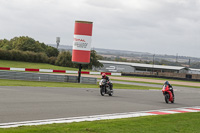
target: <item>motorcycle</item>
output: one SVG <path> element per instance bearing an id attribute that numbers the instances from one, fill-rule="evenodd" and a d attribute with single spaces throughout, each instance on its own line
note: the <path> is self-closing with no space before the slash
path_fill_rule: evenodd
<path id="1" fill-rule="evenodd" d="M 106 93 L 107 94 L 110 96 L 114 95 L 113 94 L 113 89 L 111 89 L 111 85 L 110 87 L 109 82 L 107 84 L 106 79 L 101 79 L 99 83 L 100 91 L 100 93 L 103 97 Z M 113 84 L 111 82 L 110 80 L 110 84 Z"/>
<path id="2" fill-rule="evenodd" d="M 163 94 L 165 98 L 165 102 L 168 103 L 169 103 L 169 101 L 172 103 L 174 103 L 174 98 L 171 91 L 170 92 L 170 87 L 168 85 L 164 85 L 162 89 Z"/>

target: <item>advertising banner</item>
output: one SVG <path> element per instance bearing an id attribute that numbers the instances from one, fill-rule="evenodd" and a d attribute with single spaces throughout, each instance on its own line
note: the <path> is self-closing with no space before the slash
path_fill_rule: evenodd
<path id="1" fill-rule="evenodd" d="M 72 62 L 78 63 L 81 64 L 86 64 L 90 63 L 90 55 L 91 45 L 92 29 L 93 24 L 92 22 L 84 21 L 75 21 L 74 38 L 73 43 L 72 58 Z"/>

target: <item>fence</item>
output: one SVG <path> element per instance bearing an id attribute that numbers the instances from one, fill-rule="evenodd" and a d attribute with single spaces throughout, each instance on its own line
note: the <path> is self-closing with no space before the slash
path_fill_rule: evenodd
<path id="1" fill-rule="evenodd" d="M 0 71 L 0 79 L 6 79 L 23 80 L 36 81 L 40 81 L 57 82 L 68 82 L 77 83 L 78 81 L 78 77 L 76 76 L 63 75 L 47 74 L 35 73 L 27 72 L 23 72 L 7 71 Z M 81 77 L 81 83 L 96 84 L 97 82 L 97 78 L 85 77 Z"/>

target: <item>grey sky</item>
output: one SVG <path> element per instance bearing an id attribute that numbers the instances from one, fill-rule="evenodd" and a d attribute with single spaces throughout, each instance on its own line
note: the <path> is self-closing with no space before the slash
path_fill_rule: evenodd
<path id="1" fill-rule="evenodd" d="M 0 0 L 0 39 L 10 39 L 16 36 L 29 36 L 37 40 L 46 44 L 51 44 L 55 43 L 57 37 L 61 37 L 61 45 L 72 45 L 73 41 L 74 25 L 75 20 L 93 21 L 93 28 L 92 47 L 137 51 L 140 52 L 148 52 L 158 54 L 164 54 L 179 55 L 200 57 L 200 0 Z"/>

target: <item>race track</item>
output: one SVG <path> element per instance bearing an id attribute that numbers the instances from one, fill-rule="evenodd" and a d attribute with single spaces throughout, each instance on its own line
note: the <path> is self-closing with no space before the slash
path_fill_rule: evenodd
<path id="1" fill-rule="evenodd" d="M 114 90 L 114 96 L 100 96 L 99 89 L 91 88 L 93 89 L 81 88 L 67 88 L 45 87 L 10 87 L 0 86 L 0 123 L 27 121 L 49 119 L 63 118 L 72 117 L 85 116 L 105 114 L 120 113 L 129 112 L 142 111 L 173 108 L 183 107 L 200 106 L 200 88 L 195 88 L 175 87 L 175 104 L 167 104 L 164 102 L 164 98 L 161 91 L 155 90 L 139 90 L 117 89 Z"/>

